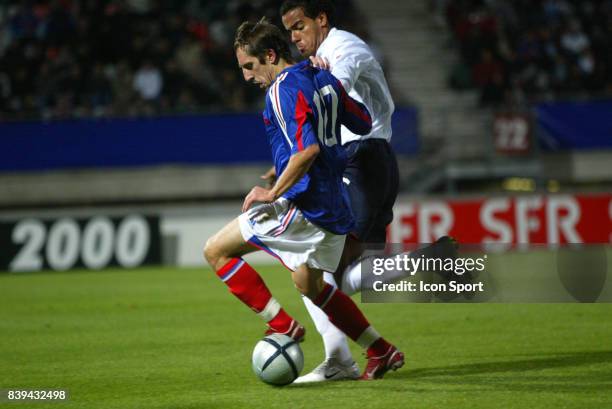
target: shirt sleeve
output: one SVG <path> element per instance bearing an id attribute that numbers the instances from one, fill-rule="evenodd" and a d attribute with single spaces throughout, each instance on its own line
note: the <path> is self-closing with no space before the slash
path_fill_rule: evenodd
<path id="1" fill-rule="evenodd" d="M 349 96 L 339 79 L 337 85 L 339 92 L 341 119 L 341 123 L 347 127 L 352 133 L 359 135 L 366 135 L 371 131 L 372 125 L 372 117 L 365 105 Z"/>
<path id="2" fill-rule="evenodd" d="M 295 87 L 291 87 L 281 82 L 278 86 L 277 92 L 272 91 L 272 97 L 276 98 L 278 95 L 278 111 L 282 117 L 278 119 L 284 129 L 284 133 L 291 146 L 291 151 L 292 155 L 305 149 L 310 146 L 318 143 L 313 124 L 314 119 L 313 110 L 308 100 L 301 89 Z M 275 100 L 271 102 L 275 105 Z"/>
<path id="3" fill-rule="evenodd" d="M 360 75 L 368 66 L 376 61 L 369 47 L 364 43 L 360 43 L 348 41 L 342 41 L 333 51 L 329 59 L 328 58 L 331 68 L 331 72 L 335 77 L 339 79 L 347 91 L 351 90 Z"/>

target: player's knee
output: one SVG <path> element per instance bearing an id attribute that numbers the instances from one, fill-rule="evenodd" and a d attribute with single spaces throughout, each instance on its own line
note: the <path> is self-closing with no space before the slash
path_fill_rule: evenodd
<path id="1" fill-rule="evenodd" d="M 316 298 L 318 294 L 319 293 L 315 291 L 312 286 L 298 286 L 296 285 L 301 294 L 314 301 Z"/>
<path id="2" fill-rule="evenodd" d="M 322 278 L 314 280 L 302 279 L 295 279 L 294 282 L 295 286 L 301 294 L 314 301 L 323 289 L 324 284 Z"/>
<path id="3" fill-rule="evenodd" d="M 215 242 L 215 237 L 213 236 L 207 240 L 204 247 L 203 252 L 204 259 L 208 262 L 211 267 L 216 268 L 220 255 Z"/>
<path id="4" fill-rule="evenodd" d="M 296 288 L 302 295 L 307 296 L 308 290 L 308 285 L 306 284 L 295 281 L 294 280 L 294 285 Z"/>
<path id="5" fill-rule="evenodd" d="M 324 285 L 322 279 L 320 282 L 312 283 L 309 287 L 307 293 L 305 294 L 304 295 L 314 302 L 315 300 L 320 294 L 323 289 Z"/>

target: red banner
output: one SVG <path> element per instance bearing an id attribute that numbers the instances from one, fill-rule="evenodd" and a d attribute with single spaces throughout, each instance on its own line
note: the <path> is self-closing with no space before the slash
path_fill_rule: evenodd
<path id="1" fill-rule="evenodd" d="M 394 220 L 389 229 L 389 241 L 397 243 L 424 243 L 431 242 L 443 235 L 451 235 L 463 243 L 549 244 L 578 243 L 612 243 L 612 194 L 565 194 L 506 196 L 499 197 L 440 200 L 432 199 L 397 201 Z"/>

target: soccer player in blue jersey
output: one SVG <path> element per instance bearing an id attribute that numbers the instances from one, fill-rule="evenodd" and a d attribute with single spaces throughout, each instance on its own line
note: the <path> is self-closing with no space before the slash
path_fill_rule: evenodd
<path id="1" fill-rule="evenodd" d="M 322 280 L 323 272 L 337 270 L 347 235 L 355 226 L 342 178 L 347 158 L 339 140 L 341 123 L 356 134 L 365 134 L 371 131 L 372 120 L 365 106 L 349 97 L 340 82 L 327 71 L 314 68 L 306 61 L 296 64 L 292 59 L 287 40 L 277 26 L 261 21 L 257 23 L 245 22 L 238 28 L 234 45 L 236 56 L 245 80 L 266 89 L 266 106 L 263 116 L 278 178 L 272 188 L 254 187 L 245 198 L 241 215 L 207 241 L 204 251 L 205 258 L 234 295 L 256 312 L 269 326 L 267 333 L 283 333 L 301 341 L 305 329 L 286 313 L 272 296 L 259 274 L 240 257 L 260 249 L 279 259 L 292 273 L 292 278 L 297 289 L 328 315 L 332 323 L 366 350 L 368 362 L 361 379 L 367 380 L 381 377 L 390 369 L 395 370 L 404 364 L 404 355 L 378 334 L 352 300 L 340 290 Z"/>

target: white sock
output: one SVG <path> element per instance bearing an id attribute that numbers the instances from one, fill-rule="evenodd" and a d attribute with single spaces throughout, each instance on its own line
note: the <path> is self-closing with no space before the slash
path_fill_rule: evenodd
<path id="1" fill-rule="evenodd" d="M 305 305 L 318 331 L 322 336 L 325 350 L 325 355 L 326 359 L 333 358 L 345 365 L 349 365 L 354 362 L 349 347 L 347 339 L 344 333 L 331 323 L 327 315 L 307 297 L 302 297 Z M 332 274 L 326 272 L 324 275 L 324 281 L 336 287 L 336 284 Z"/>
<path id="2" fill-rule="evenodd" d="M 341 280 L 340 287 L 341 291 L 350 296 L 356 293 L 361 291 L 361 264 L 358 260 L 352 264 L 348 266 L 345 270 Z"/>

